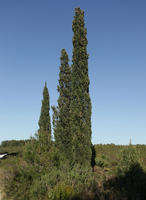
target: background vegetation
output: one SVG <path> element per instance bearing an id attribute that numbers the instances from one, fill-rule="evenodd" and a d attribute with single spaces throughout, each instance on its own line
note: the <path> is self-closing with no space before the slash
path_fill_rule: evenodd
<path id="1" fill-rule="evenodd" d="M 38 156 L 32 157 L 29 151 L 33 152 L 31 142 L 37 142 L 32 140 L 28 141 L 7 141 L 7 146 L 4 141 L 0 147 L 0 152 L 6 152 L 19 151 L 18 156 L 10 156 L 0 161 L 0 168 L 1 180 L 5 186 L 5 191 L 7 194 L 7 199 L 55 199 L 103 199 L 116 200 L 133 199 L 131 200 L 137 199 L 141 200 L 146 198 L 145 186 L 146 184 L 146 145 L 133 145 L 123 146 L 111 144 L 103 145 L 102 144 L 94 145 L 95 153 L 95 166 L 91 169 L 83 169 L 76 165 L 71 171 L 68 164 L 63 162 L 64 158 L 59 155 L 59 151 L 52 149 L 50 153 L 52 161 L 47 160 L 48 153 L 42 157 Z M 35 169 L 33 163 L 35 159 Z M 26 143 L 25 148 L 22 144 Z M 35 144 L 34 151 L 36 148 L 37 144 Z M 53 162 L 55 166 L 51 166 Z"/>

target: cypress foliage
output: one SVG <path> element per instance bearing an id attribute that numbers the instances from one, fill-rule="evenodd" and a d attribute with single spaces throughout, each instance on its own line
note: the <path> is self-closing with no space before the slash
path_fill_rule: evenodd
<path id="1" fill-rule="evenodd" d="M 66 158 L 70 159 L 71 157 L 71 140 L 70 121 L 70 112 L 71 92 L 71 69 L 68 63 L 69 62 L 68 55 L 65 49 L 62 49 L 61 54 L 60 61 L 61 63 L 59 77 L 59 84 L 57 88 L 57 89 L 59 93 L 58 103 L 58 107 L 57 108 L 53 107 L 54 115 L 53 114 L 54 124 L 55 128 L 54 133 L 56 144 L 60 150 L 64 153 Z"/>
<path id="2" fill-rule="evenodd" d="M 72 63 L 73 61 L 72 68 L 72 87 L 71 110 L 71 126 L 73 138 L 73 162 L 76 163 L 80 164 L 84 166 L 87 165 L 89 166 L 91 162 L 92 153 L 91 152 L 91 103 L 89 93 L 89 87 L 88 66 L 88 62 L 87 45 L 88 43 L 86 35 L 87 35 L 87 29 L 85 28 L 84 21 L 84 11 L 83 11 L 79 8 L 75 8 L 75 14 L 72 26 L 72 29 L 74 33 L 73 38 L 73 52 Z"/>
<path id="3" fill-rule="evenodd" d="M 38 125 L 39 123 L 39 127 L 38 134 L 39 138 L 43 144 L 47 144 L 50 143 L 51 139 L 51 130 L 50 115 L 49 110 L 50 112 L 50 107 L 49 94 L 47 86 L 47 84 L 45 81 L 45 85 L 43 91 L 43 97 L 41 111 L 39 122 Z"/>

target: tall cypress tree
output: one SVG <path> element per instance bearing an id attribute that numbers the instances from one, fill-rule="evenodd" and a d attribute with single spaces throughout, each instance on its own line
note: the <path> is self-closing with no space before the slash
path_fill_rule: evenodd
<path id="1" fill-rule="evenodd" d="M 50 143 L 51 139 L 51 130 L 50 115 L 49 110 L 50 112 L 50 107 L 49 94 L 47 86 L 47 84 L 45 81 L 45 85 L 43 91 L 43 97 L 41 111 L 39 122 L 38 125 L 39 123 L 39 132 L 38 130 L 39 139 L 40 139 L 42 143 L 46 144 Z"/>
<path id="2" fill-rule="evenodd" d="M 71 154 L 71 139 L 70 120 L 70 113 L 71 93 L 71 69 L 68 63 L 69 62 L 68 55 L 65 49 L 62 49 L 61 54 L 60 60 L 61 62 L 59 77 L 59 84 L 57 88 L 57 89 L 59 93 L 58 103 L 58 107 L 56 109 L 53 107 L 54 112 L 54 116 L 56 119 L 55 123 L 55 127 L 54 134 L 56 143 L 60 150 L 65 154 L 66 158 L 70 159 L 71 157 L 70 152 Z"/>
<path id="3" fill-rule="evenodd" d="M 72 63 L 73 61 L 72 68 L 72 87 L 71 110 L 71 118 L 72 116 L 71 123 L 73 139 L 73 147 L 72 151 L 73 155 L 73 161 L 74 163 L 78 163 L 82 165 L 90 165 L 92 153 L 91 152 L 91 103 L 89 93 L 89 87 L 88 66 L 88 62 L 87 45 L 88 43 L 86 35 L 87 35 L 87 29 L 85 28 L 84 21 L 84 11 L 83 11 L 79 8 L 75 8 L 75 14 L 72 26 L 73 34 L 74 32 L 73 39 L 73 52 Z"/>

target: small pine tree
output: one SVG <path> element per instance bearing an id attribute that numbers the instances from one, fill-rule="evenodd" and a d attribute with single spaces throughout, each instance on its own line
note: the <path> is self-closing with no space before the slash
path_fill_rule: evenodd
<path id="1" fill-rule="evenodd" d="M 73 38 L 73 52 L 72 63 L 73 61 L 72 68 L 72 87 L 71 110 L 71 129 L 73 137 L 73 159 L 74 163 L 78 163 L 82 165 L 90 165 L 91 161 L 92 154 L 91 151 L 91 103 L 89 93 L 89 87 L 88 66 L 88 62 L 87 45 L 88 43 L 86 35 L 87 35 L 87 29 L 85 28 L 84 21 L 84 12 L 80 8 L 76 8 L 75 10 L 75 14 L 72 26 L 72 29 L 74 33 Z"/>
<path id="2" fill-rule="evenodd" d="M 54 135 L 56 143 L 56 144 L 61 151 L 65 154 L 66 158 L 70 159 L 71 157 L 71 139 L 70 120 L 70 113 L 71 93 L 71 69 L 68 63 L 69 61 L 67 53 L 65 49 L 62 49 L 61 54 L 60 60 L 61 62 L 59 77 L 59 84 L 57 88 L 59 93 L 58 103 L 58 107 L 57 108 L 53 107 L 54 114 L 53 116 L 55 129 L 54 130 Z"/>
<path id="3" fill-rule="evenodd" d="M 46 82 L 45 81 L 45 85 L 43 91 L 43 97 L 41 111 L 39 122 L 38 121 L 39 126 L 38 135 L 40 140 L 43 144 L 47 144 L 47 146 L 50 142 L 51 140 L 51 130 L 50 115 L 49 110 L 50 112 L 50 107 L 49 94 Z"/>

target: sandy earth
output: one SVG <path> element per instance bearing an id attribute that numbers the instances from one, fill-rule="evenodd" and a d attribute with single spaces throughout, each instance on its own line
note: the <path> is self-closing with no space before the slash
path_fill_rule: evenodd
<path id="1" fill-rule="evenodd" d="M 0 188 L 0 200 L 2 200 L 2 192 Z"/>
<path id="2" fill-rule="evenodd" d="M 2 200 L 4 197 L 4 195 L 1 188 L 0 189 L 0 200 Z"/>
<path id="3" fill-rule="evenodd" d="M 2 200 L 1 190 L 0 193 L 0 200 Z"/>
<path id="4" fill-rule="evenodd" d="M 4 199 L 3 198 L 3 195 L 1 185 L 2 187 L 2 181 L 0 179 L 0 200 Z M 0 168 L 0 177 L 2 177 L 2 170 Z"/>
<path id="5" fill-rule="evenodd" d="M 0 192 L 0 200 L 2 200 L 2 195 L 3 197 L 1 189 Z"/>
<path id="6" fill-rule="evenodd" d="M 3 199 L 5 196 L 0 189 L 0 200 L 4 200 Z"/>

